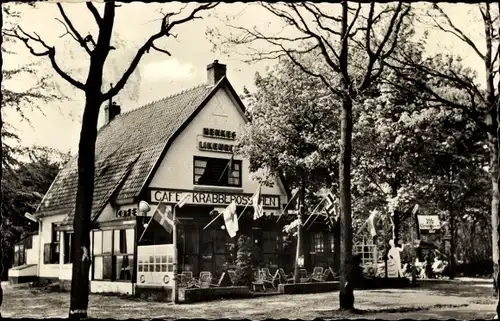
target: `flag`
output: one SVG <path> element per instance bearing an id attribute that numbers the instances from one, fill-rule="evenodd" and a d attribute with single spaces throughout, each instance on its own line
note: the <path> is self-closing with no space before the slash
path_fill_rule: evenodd
<path id="1" fill-rule="evenodd" d="M 229 177 L 233 177 L 234 165 L 233 167 L 234 159 L 234 153 L 233 155 L 232 153 L 227 166 L 229 171 Z"/>
<path id="2" fill-rule="evenodd" d="M 291 208 L 299 209 L 299 199 L 300 189 L 298 188 L 293 192 L 292 196 L 286 205 L 283 211 L 284 212 Z"/>
<path id="3" fill-rule="evenodd" d="M 233 200 L 223 211 L 223 216 L 227 232 L 228 232 L 231 238 L 235 236 L 239 228 L 238 223 L 238 219 L 236 213 L 236 204 Z"/>
<path id="4" fill-rule="evenodd" d="M 377 233 L 376 234 L 375 221 L 377 213 L 376 211 L 372 211 L 369 216 L 367 220 L 367 225 L 369 230 L 372 237 L 375 237 Z"/>
<path id="5" fill-rule="evenodd" d="M 252 198 L 252 205 L 254 209 L 254 220 L 256 220 L 261 217 L 263 216 L 263 206 L 261 202 L 262 201 L 261 196 L 261 186 L 260 184 L 257 190 L 254 194 Z"/>
<path id="6" fill-rule="evenodd" d="M 189 193 L 184 193 L 181 198 L 177 205 L 180 208 L 182 208 L 191 196 L 193 194 Z"/>
<path id="7" fill-rule="evenodd" d="M 326 213 L 328 217 L 332 216 L 335 217 L 337 216 L 336 209 L 336 203 L 335 196 L 331 193 L 333 192 L 329 192 L 326 196 L 326 204 L 325 209 L 327 213 Z"/>
<path id="8" fill-rule="evenodd" d="M 153 215 L 153 219 L 155 220 L 166 229 L 168 233 L 172 233 L 173 227 L 173 217 L 172 213 L 169 208 L 165 204 L 160 202 L 156 208 L 154 213 Z"/>
<path id="9" fill-rule="evenodd" d="M 337 204 L 336 199 L 332 192 L 329 192 L 326 196 L 325 198 L 326 204 L 324 208 L 326 212 L 325 215 L 325 220 L 330 230 L 333 230 L 336 219 L 337 221 L 338 215 L 336 208 Z"/>

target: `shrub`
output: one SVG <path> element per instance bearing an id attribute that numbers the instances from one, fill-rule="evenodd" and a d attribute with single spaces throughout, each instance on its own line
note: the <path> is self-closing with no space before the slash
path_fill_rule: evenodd
<path id="1" fill-rule="evenodd" d="M 238 240 L 238 248 L 236 260 L 236 268 L 235 285 L 240 286 L 246 286 L 250 287 L 252 283 L 253 279 L 252 258 L 252 245 L 251 238 L 245 235 L 241 235 Z"/>

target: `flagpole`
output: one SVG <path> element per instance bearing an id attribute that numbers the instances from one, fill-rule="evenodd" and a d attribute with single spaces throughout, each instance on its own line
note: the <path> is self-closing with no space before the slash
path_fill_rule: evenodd
<path id="1" fill-rule="evenodd" d="M 276 222 L 277 223 L 280 219 L 289 205 L 292 201 L 294 197 L 299 197 L 295 195 L 292 196 L 292 197 L 285 206 L 285 207 L 281 213 L 280 214 Z"/>
<path id="2" fill-rule="evenodd" d="M 239 220 L 249 205 L 249 204 L 248 202 L 239 216 L 238 215 L 238 220 Z M 260 183 L 257 189 L 254 193 L 251 198 L 252 201 L 253 199 L 253 198 L 259 190 L 261 188 L 262 184 L 263 183 Z"/>
<path id="3" fill-rule="evenodd" d="M 321 204 L 325 201 L 328 196 L 332 191 L 333 188 L 330 188 L 327 193 L 326 193 L 321 201 L 316 207 L 312 214 L 307 218 L 305 224 L 304 222 L 304 226 L 306 225 L 309 220 L 316 211 Z"/>
<path id="4" fill-rule="evenodd" d="M 173 256 L 173 276 L 174 274 L 173 281 L 172 302 L 175 304 L 177 301 L 177 285 L 178 280 L 177 279 L 177 267 L 178 263 L 177 248 L 177 229 L 176 210 L 177 204 L 175 204 L 172 211 L 173 211 L 172 215 L 173 221 L 173 249 L 174 247 Z"/>
<path id="5" fill-rule="evenodd" d="M 324 201 L 326 198 L 325 196 L 321 201 L 316 207 L 313 211 L 313 213 L 307 218 L 305 224 L 304 222 L 304 226 L 306 225 L 310 218 L 314 215 L 319 207 Z"/>
<path id="6" fill-rule="evenodd" d="M 161 200 L 157 205 L 154 211 L 153 210 L 153 214 L 150 219 L 143 231 L 138 241 L 138 244 L 142 239 L 142 238 L 144 235 L 151 222 L 158 207 L 161 202 Z"/>
<path id="7" fill-rule="evenodd" d="M 362 225 L 357 232 L 355 236 L 356 237 L 358 236 L 367 223 L 369 218 L 362 224 Z"/>
<path id="8" fill-rule="evenodd" d="M 223 171 L 218 180 L 219 182 L 220 180 L 224 174 L 229 165 L 230 165 L 231 161 L 234 157 L 234 152 L 231 156 L 231 158 L 229 160 L 228 165 L 227 163 Z"/>

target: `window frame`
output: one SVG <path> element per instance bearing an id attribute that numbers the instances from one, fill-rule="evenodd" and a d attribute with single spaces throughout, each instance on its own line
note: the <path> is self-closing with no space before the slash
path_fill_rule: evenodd
<path id="1" fill-rule="evenodd" d="M 325 254 L 326 250 L 324 233 L 322 232 L 316 232 L 312 234 L 312 238 L 313 252 L 317 254 Z"/>
<path id="2" fill-rule="evenodd" d="M 193 176 L 193 186 L 213 186 L 235 188 L 242 188 L 242 180 L 243 176 L 242 174 L 243 164 L 243 160 L 237 160 L 233 159 L 233 169 L 236 169 L 232 173 L 237 172 L 238 176 L 229 175 L 226 183 L 219 181 L 218 184 L 197 184 L 197 178 L 200 174 L 196 174 L 196 169 L 203 168 L 207 167 L 202 167 L 196 166 L 196 161 L 206 161 L 207 163 L 211 160 L 226 161 L 226 171 L 232 172 L 227 169 L 227 164 L 229 163 L 229 159 L 213 157 L 199 156 L 193 155 L 193 171 L 192 169 Z M 233 179 L 238 179 L 238 183 L 232 183 Z"/>
<path id="3" fill-rule="evenodd" d="M 135 256 L 135 228 L 125 227 L 123 228 L 115 228 L 96 230 L 92 230 L 92 263 L 92 280 L 99 281 L 122 282 L 134 282 Z M 120 272 L 117 267 L 118 257 L 122 257 L 122 263 L 124 257 L 128 257 L 129 262 L 131 262 L 130 278 L 128 279 L 120 279 Z M 117 230 L 119 238 L 123 230 L 126 250 L 127 253 L 122 253 L 121 250 L 115 251 L 115 237 Z M 105 232 L 111 232 L 111 248 L 109 252 L 103 253 L 104 242 L 105 238 L 104 239 Z M 102 263 L 101 267 L 102 271 L 102 278 L 96 278 L 95 275 L 96 263 L 95 265 L 96 258 L 102 258 Z M 111 261 L 111 274 L 109 278 L 105 277 L 104 268 L 106 259 Z M 95 254 L 95 248 L 97 244 L 95 241 L 96 232 L 101 234 L 100 253 Z M 134 241 L 132 244 L 132 248 L 128 249 L 127 235 L 129 230 L 129 235 Z M 117 246 L 120 247 L 120 242 Z"/>
<path id="4" fill-rule="evenodd" d="M 66 231 L 64 231 L 63 234 L 64 249 L 63 264 L 72 264 L 73 252 L 74 232 Z M 69 239 L 67 244 L 66 240 L 66 235 Z"/>
<path id="5" fill-rule="evenodd" d="M 60 246 L 60 231 L 56 229 L 57 223 L 52 223 L 51 226 L 51 239 L 50 243 L 45 243 L 50 245 L 49 263 L 45 263 L 45 251 L 46 249 L 44 244 L 44 264 L 60 264 L 61 255 Z"/>

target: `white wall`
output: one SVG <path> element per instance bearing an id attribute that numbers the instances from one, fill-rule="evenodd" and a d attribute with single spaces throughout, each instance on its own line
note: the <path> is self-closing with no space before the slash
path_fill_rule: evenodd
<path id="1" fill-rule="evenodd" d="M 40 265 L 39 272 L 39 277 L 59 277 L 60 271 L 60 264 L 44 264 L 44 243 L 51 243 L 52 231 L 52 223 L 61 222 L 67 215 L 57 215 L 43 218 L 41 223 L 42 225 L 41 238 L 39 241 L 40 243 L 38 263 Z"/>
<path id="2" fill-rule="evenodd" d="M 218 140 L 202 136 L 204 127 L 235 131 L 238 136 L 241 133 L 245 123 L 245 119 L 228 92 L 224 89 L 220 89 L 180 135 L 176 139 L 170 147 L 165 157 L 162 161 L 149 186 L 152 188 L 164 188 L 193 190 L 193 155 L 220 158 L 230 158 L 230 154 L 206 151 L 200 151 L 198 148 L 198 141 L 224 142 L 230 144 L 235 144 L 235 141 L 227 140 Z M 249 159 L 243 159 L 242 188 L 238 188 L 224 187 L 224 191 L 233 189 L 236 192 L 253 194 L 258 186 L 258 182 L 250 180 L 249 163 Z M 281 204 L 286 200 L 286 193 L 277 183 L 272 188 L 264 186 L 262 188 L 262 193 L 267 194 L 282 195 Z M 241 157 L 235 155 L 235 159 L 242 159 Z"/>
<path id="3" fill-rule="evenodd" d="M 38 235 L 33 235 L 32 238 L 32 248 L 27 250 L 26 251 L 26 264 L 38 264 L 39 254 L 39 239 Z"/>
<path id="4" fill-rule="evenodd" d="M 59 279 L 64 280 L 71 280 L 72 278 L 72 264 L 61 264 L 60 266 Z"/>
<path id="5" fill-rule="evenodd" d="M 100 214 L 96 221 L 97 222 L 105 222 L 116 218 L 116 212 L 114 208 L 108 203 L 107 204 L 103 210 Z"/>

